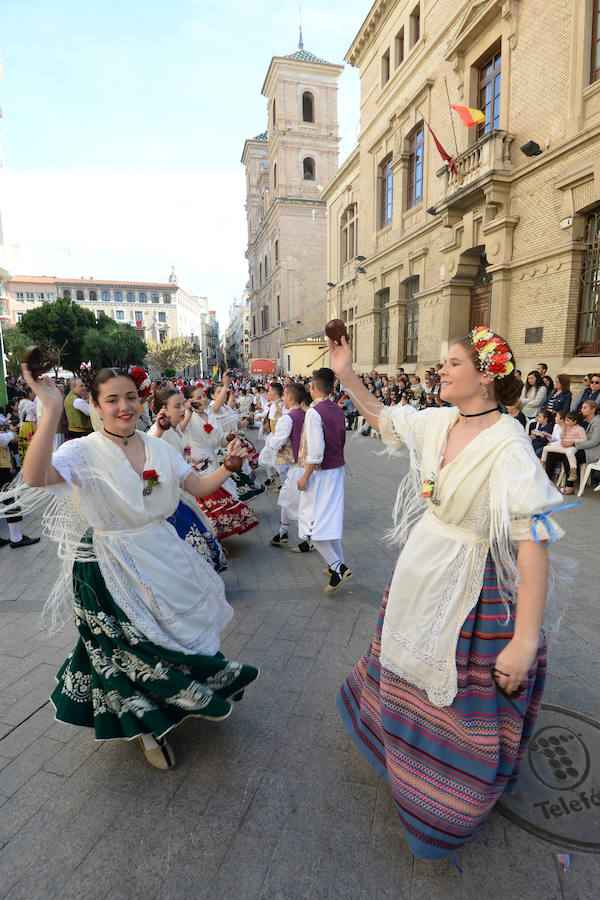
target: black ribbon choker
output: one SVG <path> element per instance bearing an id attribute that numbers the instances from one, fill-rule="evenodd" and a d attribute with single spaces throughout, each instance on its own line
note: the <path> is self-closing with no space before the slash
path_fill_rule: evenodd
<path id="1" fill-rule="evenodd" d="M 460 416 L 465 419 L 467 418 L 478 417 L 488 414 L 492 412 L 499 411 L 501 412 L 501 408 L 499 406 L 479 413 L 473 414 L 466 414 L 459 412 Z"/>
<path id="2" fill-rule="evenodd" d="M 134 436 L 136 432 L 135 428 L 131 434 L 124 436 L 110 432 L 109 430 L 104 427 L 105 433 L 111 436 L 116 437 L 122 440 L 125 446 L 129 445 L 128 444 L 128 440 Z"/>

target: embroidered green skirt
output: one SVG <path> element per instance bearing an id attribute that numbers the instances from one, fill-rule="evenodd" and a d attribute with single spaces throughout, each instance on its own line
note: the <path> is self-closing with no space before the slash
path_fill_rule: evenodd
<path id="1" fill-rule="evenodd" d="M 57 674 L 57 685 L 51 697 L 56 710 L 56 718 L 67 723 L 95 728 L 96 739 L 131 739 L 144 733 L 162 736 L 189 715 L 216 720 L 227 718 L 232 708 L 232 700 L 240 699 L 244 688 L 258 677 L 258 668 L 227 660 L 220 652 L 214 656 L 190 655 L 170 650 L 150 642 L 138 631 L 114 602 L 96 562 L 76 562 L 73 571 L 75 621 L 79 632 L 77 644 Z M 91 544 L 91 531 L 83 539 Z"/>

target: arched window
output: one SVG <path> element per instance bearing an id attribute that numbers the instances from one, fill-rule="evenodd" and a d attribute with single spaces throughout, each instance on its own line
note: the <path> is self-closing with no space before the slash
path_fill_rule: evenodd
<path id="1" fill-rule="evenodd" d="M 275 128 L 276 120 L 276 101 L 277 100 L 273 99 L 272 106 L 272 126 L 273 130 Z"/>
<path id="2" fill-rule="evenodd" d="M 63 297 L 66 298 L 70 299 L 71 297 L 71 292 L 69 289 L 65 289 L 63 292 Z"/>
<path id="3" fill-rule="evenodd" d="M 341 217 L 340 230 L 340 260 L 342 265 L 352 259 L 357 255 L 357 204 L 351 204 L 346 209 Z"/>
<path id="4" fill-rule="evenodd" d="M 315 162 L 313 158 L 309 157 L 305 157 L 303 161 L 303 179 L 308 180 L 315 181 Z"/>
<path id="5" fill-rule="evenodd" d="M 263 279 L 262 270 L 262 262 L 259 262 L 259 284 L 262 284 Z"/>
<path id="6" fill-rule="evenodd" d="M 83 290 L 77 290 L 76 293 L 76 298 L 77 302 L 83 302 L 84 300 L 84 294 Z"/>
<path id="7" fill-rule="evenodd" d="M 268 259 L 266 255 L 265 254 L 264 261 L 264 270 L 265 280 L 268 276 Z"/>
<path id="8" fill-rule="evenodd" d="M 279 264 L 279 243 L 278 239 L 276 239 L 274 244 L 274 248 L 275 264 Z"/>
<path id="9" fill-rule="evenodd" d="M 89 298 L 91 302 L 96 302 L 97 300 L 97 292 L 94 290 L 90 290 Z"/>
<path id="10" fill-rule="evenodd" d="M 305 91 L 302 96 L 302 120 L 305 122 L 314 122 L 314 98 L 311 92 Z"/>
<path id="11" fill-rule="evenodd" d="M 273 165 L 273 186 L 274 192 L 277 188 L 277 165 L 275 162 Z"/>
<path id="12" fill-rule="evenodd" d="M 102 301 L 105 302 L 110 302 L 110 293 L 107 291 L 103 291 L 102 294 Z"/>

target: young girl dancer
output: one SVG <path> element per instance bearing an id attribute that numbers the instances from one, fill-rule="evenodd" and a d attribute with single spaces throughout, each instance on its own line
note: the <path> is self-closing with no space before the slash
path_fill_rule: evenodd
<path id="1" fill-rule="evenodd" d="M 163 737 L 189 714 L 215 720 L 226 718 L 245 687 L 258 677 L 258 669 L 225 659 L 219 652 L 220 634 L 233 616 L 220 577 L 176 532 L 167 519 L 178 508 L 181 487 L 197 497 L 215 490 L 229 477 L 227 463 L 201 478 L 166 441 L 136 430 L 140 407 L 136 385 L 130 375 L 105 368 L 94 378 L 91 401 L 103 418 L 103 430 L 64 444 L 52 453 L 54 430 L 62 410 L 63 398 L 50 378 L 35 379 L 24 365 L 23 376 L 44 405 L 45 415 L 30 445 L 22 473 L 26 484 L 58 495 L 45 514 L 45 527 L 59 543 L 64 568 L 47 604 L 56 616 L 59 606 L 71 599 L 80 639 L 57 675 L 58 684 L 52 695 L 58 720 L 94 728 L 97 740 L 140 737 L 147 760 L 159 769 L 172 768 L 175 756 Z M 234 441 L 230 453 L 243 456 L 244 450 Z M 26 504 L 37 492 L 23 491 Z"/>
<path id="2" fill-rule="evenodd" d="M 545 540 L 563 533 L 546 515 L 562 498 L 546 477 L 519 422 L 500 412 L 499 404 L 513 404 L 521 389 L 507 343 L 484 327 L 451 344 L 441 374 L 441 398 L 453 406 L 417 412 L 410 406 L 386 408 L 375 402 L 352 369 L 352 352 L 344 338 L 342 346 L 329 342 L 332 366 L 365 418 L 392 448 L 404 444 L 410 453 L 410 469 L 397 496 L 395 537 L 403 547 L 384 598 L 373 642 L 342 687 L 337 701 L 345 726 L 362 753 L 388 783 L 411 850 L 419 857 L 434 859 L 450 855 L 475 833 L 504 790 L 512 790 L 540 707 L 546 668 L 545 640 L 541 628 L 547 590 L 548 562 Z"/>

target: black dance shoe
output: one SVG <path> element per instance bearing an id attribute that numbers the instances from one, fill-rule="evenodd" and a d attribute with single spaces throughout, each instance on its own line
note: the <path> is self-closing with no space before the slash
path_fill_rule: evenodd
<path id="1" fill-rule="evenodd" d="M 40 538 L 30 538 L 24 535 L 23 535 L 20 541 L 14 542 L 11 539 L 10 544 L 11 548 L 16 548 L 28 546 L 38 543 L 40 540 Z"/>

